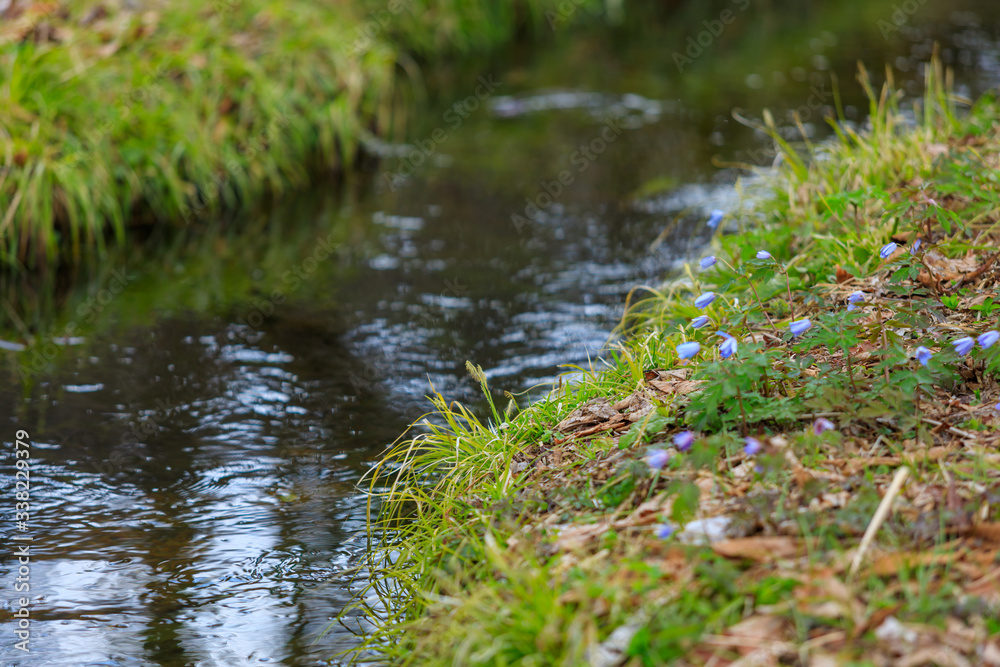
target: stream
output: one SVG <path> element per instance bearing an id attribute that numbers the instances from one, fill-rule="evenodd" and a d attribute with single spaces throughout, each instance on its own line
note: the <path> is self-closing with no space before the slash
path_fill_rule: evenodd
<path id="1" fill-rule="evenodd" d="M 502 67 L 486 59 L 434 75 L 408 131 L 408 145 L 373 144 L 382 159 L 365 175 L 341 184 L 319 178 L 310 190 L 281 198 L 264 212 L 192 235 L 150 239 L 143 251 L 114 254 L 102 276 L 76 286 L 53 320 L 54 338 L 39 350 L 19 350 L 14 335 L 0 349 L 4 508 L 1 525 L 9 547 L 0 559 L 0 664 L 33 666 L 317 665 L 357 641 L 343 625 L 319 636 L 352 596 L 348 570 L 364 555 L 367 496 L 356 486 L 382 451 L 427 409 L 430 389 L 482 409 L 483 397 L 465 370 L 466 359 L 483 367 L 501 407 L 510 391 L 522 408 L 573 367 L 597 366 L 632 288 L 678 274 L 710 237 L 704 223 L 713 209 L 738 210 L 737 163 L 767 164 L 774 157 L 760 135 L 733 120 L 734 107 L 757 119 L 766 106 L 789 128 L 787 109 L 806 110 L 815 140 L 828 136 L 819 115 L 834 105 L 829 73 L 838 75 L 848 118 L 862 124 L 867 106 L 853 80 L 859 58 L 877 74 L 890 62 L 904 91 L 920 93 L 920 68 L 939 41 L 944 59 L 958 70 L 959 91 L 971 97 L 1000 84 L 1000 23 L 991 3 L 929 0 L 891 31 L 869 19 L 829 26 L 807 12 L 784 12 L 768 3 L 740 14 L 687 64 L 684 46 L 710 26 L 603 39 L 597 30 L 553 37 L 504 56 Z M 12 536 L 30 534 L 31 652 L 14 650 L 12 601 L 18 569 Z M 14 444 L 16 431 L 26 431 L 31 453 L 31 509 L 25 532 L 14 523 Z M 893 3 L 875 3 L 892 22 Z"/>

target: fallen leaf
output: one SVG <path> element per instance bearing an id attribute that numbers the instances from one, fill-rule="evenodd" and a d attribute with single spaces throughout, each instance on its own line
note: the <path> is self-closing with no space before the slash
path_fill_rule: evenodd
<path id="1" fill-rule="evenodd" d="M 712 548 L 716 553 L 729 558 L 745 558 L 761 562 L 768 562 L 780 558 L 787 558 L 795 555 L 799 552 L 798 542 L 791 537 L 785 536 L 757 536 L 724 540 L 713 543 Z"/>

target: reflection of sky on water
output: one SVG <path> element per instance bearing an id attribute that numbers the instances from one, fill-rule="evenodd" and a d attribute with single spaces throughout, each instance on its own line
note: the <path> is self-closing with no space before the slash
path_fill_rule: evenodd
<path id="1" fill-rule="evenodd" d="M 500 98 L 448 139 L 449 166 L 426 165 L 392 193 L 381 192 L 348 213 L 370 222 L 346 282 L 320 286 L 328 298 L 314 303 L 291 299 L 255 330 L 233 323 L 247 313 L 178 314 L 145 324 L 125 324 L 93 340 L 72 339 L 57 368 L 26 389 L 15 382 L 0 383 L 0 422 L 31 431 L 33 446 L 32 545 L 33 651 L 25 666 L 313 664 L 353 641 L 338 625 L 324 640 L 311 644 L 350 597 L 338 573 L 357 564 L 364 542 L 366 499 L 354 488 L 376 455 L 425 409 L 431 382 L 446 398 L 477 402 L 478 389 L 464 371 L 466 359 L 483 366 L 494 390 L 520 391 L 557 377 L 563 364 L 596 365 L 631 287 L 676 271 L 708 238 L 704 222 L 712 208 L 738 209 L 732 171 L 719 173 L 708 161 L 720 150 L 738 159 L 753 141 L 751 131 L 728 124 L 717 142 L 718 123 L 703 123 L 680 102 L 629 95 L 545 90 Z M 918 26 L 899 63 L 914 70 L 910 57 L 926 57 L 928 40 L 941 39 L 950 58 L 979 68 L 964 79 L 975 92 L 1000 81 L 996 39 L 971 23 L 957 30 Z M 552 181 L 575 148 L 594 137 L 608 113 L 627 116 L 626 130 L 551 207 L 519 231 L 510 221 L 546 180 Z M 673 184 L 661 195 L 631 196 L 648 179 L 667 173 Z M 0 587 L 11 591 L 16 562 L 0 560 Z M 4 665 L 19 657 L 7 641 L 0 645 Z M 12 534 L 11 515 L 2 515 L 4 534 Z M 13 477 L 9 458 L 0 473 L 5 481 Z M 744 145 L 729 145 L 736 135 L 748 137 Z"/>

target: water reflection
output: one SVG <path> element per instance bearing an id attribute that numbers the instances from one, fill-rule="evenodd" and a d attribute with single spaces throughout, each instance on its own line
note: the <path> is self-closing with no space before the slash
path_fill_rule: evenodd
<path id="1" fill-rule="evenodd" d="M 424 410 L 429 381 L 447 397 L 477 402 L 477 389 L 463 371 L 467 359 L 483 366 L 495 391 L 521 391 L 557 376 L 560 364 L 587 364 L 598 356 L 632 286 L 670 274 L 704 241 L 709 210 L 738 208 L 734 169 L 719 169 L 712 160 L 741 161 L 761 145 L 729 116 L 731 106 L 787 108 L 800 104 L 811 74 L 788 65 L 787 88 L 754 90 L 738 77 L 745 98 L 696 105 L 665 92 L 664 76 L 622 82 L 617 72 L 646 48 L 639 43 L 616 59 L 609 54 L 584 73 L 564 63 L 559 76 L 582 87 L 556 90 L 543 70 L 533 79 L 511 70 L 504 94 L 471 116 L 442 143 L 438 157 L 399 182 L 396 161 L 383 162 L 362 199 L 317 192 L 278 207 L 264 223 L 249 222 L 205 239 L 177 241 L 177 249 L 149 258 L 122 257 L 113 268 L 131 267 L 128 288 L 104 305 L 96 324 L 62 336 L 49 368 L 29 372 L 15 344 L 0 351 L 0 420 L 9 433 L 25 427 L 33 438 L 33 651 L 28 661 L 0 643 L 0 657 L 27 665 L 161 665 L 314 664 L 353 641 L 341 628 L 312 643 L 350 596 L 339 573 L 357 563 L 367 506 L 354 487 L 376 454 Z M 963 20 L 955 30 L 914 22 L 912 40 L 880 44 L 870 62 L 901 58 L 910 65 L 928 54 L 926 41 L 941 37 L 950 59 L 970 63 L 963 80 L 971 92 L 997 82 L 996 30 Z M 611 117 L 621 120 L 622 132 L 580 171 L 571 156 L 595 140 Z M 823 61 L 850 81 L 854 54 Z M 0 564 L 1 585 L 8 591 L 17 564 L 7 556 Z M 309 262 L 325 239 L 337 247 L 326 260 Z M 440 114 L 428 113 L 430 127 L 415 134 L 430 137 Z M 563 170 L 572 170 L 573 181 L 552 187 Z M 78 303 L 68 301 L 69 320 L 77 317 Z M 10 513 L 3 514 L 5 534 L 12 534 Z M 0 474 L 13 480 L 9 456 Z"/>

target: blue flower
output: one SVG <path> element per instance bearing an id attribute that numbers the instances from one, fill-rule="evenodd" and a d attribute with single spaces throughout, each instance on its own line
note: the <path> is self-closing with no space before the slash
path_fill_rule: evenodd
<path id="1" fill-rule="evenodd" d="M 822 417 L 816 419 L 813 425 L 813 433 L 817 436 L 828 430 L 832 430 L 836 427 L 830 420 Z"/>
<path id="2" fill-rule="evenodd" d="M 857 308 L 856 303 L 865 300 L 865 294 L 860 291 L 854 291 L 848 298 L 848 305 L 847 310 L 852 311 Z"/>
<path id="3" fill-rule="evenodd" d="M 724 359 L 728 358 L 736 353 L 738 345 L 737 339 L 721 331 L 717 334 L 724 337 L 723 342 L 719 344 L 720 356 Z"/>
<path id="4" fill-rule="evenodd" d="M 811 328 L 811 322 L 808 318 L 796 321 L 789 324 L 789 329 L 794 336 L 798 336 L 802 334 L 810 328 Z"/>
<path id="5" fill-rule="evenodd" d="M 918 237 L 913 243 L 910 250 L 911 254 L 916 255 L 917 251 L 918 252 L 922 242 Z"/>
<path id="6" fill-rule="evenodd" d="M 656 470 L 662 469 L 670 460 L 670 453 L 662 449 L 652 449 L 648 451 L 647 462 L 650 468 Z"/>
<path id="7" fill-rule="evenodd" d="M 657 538 L 664 539 L 668 539 L 673 535 L 674 531 L 674 527 L 669 524 L 660 524 L 655 530 L 655 534 Z"/>
<path id="8" fill-rule="evenodd" d="M 762 448 L 760 441 L 752 437 L 746 437 L 745 441 L 744 452 L 747 456 L 752 456 L 760 452 Z"/>
<path id="9" fill-rule="evenodd" d="M 996 410 L 1000 411 L 1000 403 L 997 403 L 995 407 Z"/>
<path id="10" fill-rule="evenodd" d="M 975 346 L 975 340 L 970 337 L 964 337 L 957 340 L 952 343 L 956 352 L 961 356 L 967 355 Z"/>
<path id="11" fill-rule="evenodd" d="M 881 248 L 880 253 L 879 252 L 881 258 L 886 259 L 890 257 L 897 249 L 897 244 L 894 242 L 889 242 Z"/>
<path id="12" fill-rule="evenodd" d="M 922 365 L 926 366 L 932 356 L 932 352 L 927 348 L 923 346 L 919 346 L 915 352 L 915 357 Z"/>
<path id="13" fill-rule="evenodd" d="M 710 255 L 705 257 L 700 260 L 700 265 L 702 269 L 706 269 L 712 267 L 717 261 L 717 257 Z"/>
<path id="14" fill-rule="evenodd" d="M 695 439 L 694 434 L 690 431 L 683 431 L 683 432 L 676 434 L 673 439 L 675 447 L 680 451 L 685 452 L 691 448 Z"/>
<path id="15" fill-rule="evenodd" d="M 684 359 L 688 359 L 696 355 L 700 350 L 700 343 L 692 341 L 678 345 L 676 349 L 679 358 Z"/>
<path id="16" fill-rule="evenodd" d="M 977 340 L 980 346 L 984 349 L 988 349 L 1000 339 L 1000 332 L 992 330 L 978 336 Z"/>
<path id="17" fill-rule="evenodd" d="M 767 250 L 761 250 L 756 253 L 756 258 L 761 260 L 770 259 L 773 257 Z"/>
<path id="18" fill-rule="evenodd" d="M 716 229 L 719 223 L 725 215 L 724 211 L 720 210 L 713 210 L 710 215 L 707 225 L 712 229 Z"/>
<path id="19" fill-rule="evenodd" d="M 696 298 L 695 302 L 695 306 L 700 309 L 704 309 L 714 301 L 716 297 L 715 293 L 710 291 L 703 294 Z"/>
<path id="20" fill-rule="evenodd" d="M 691 320 L 691 324 L 692 328 L 697 329 L 703 327 L 709 323 L 710 321 L 708 316 L 703 315 L 695 318 Z"/>

